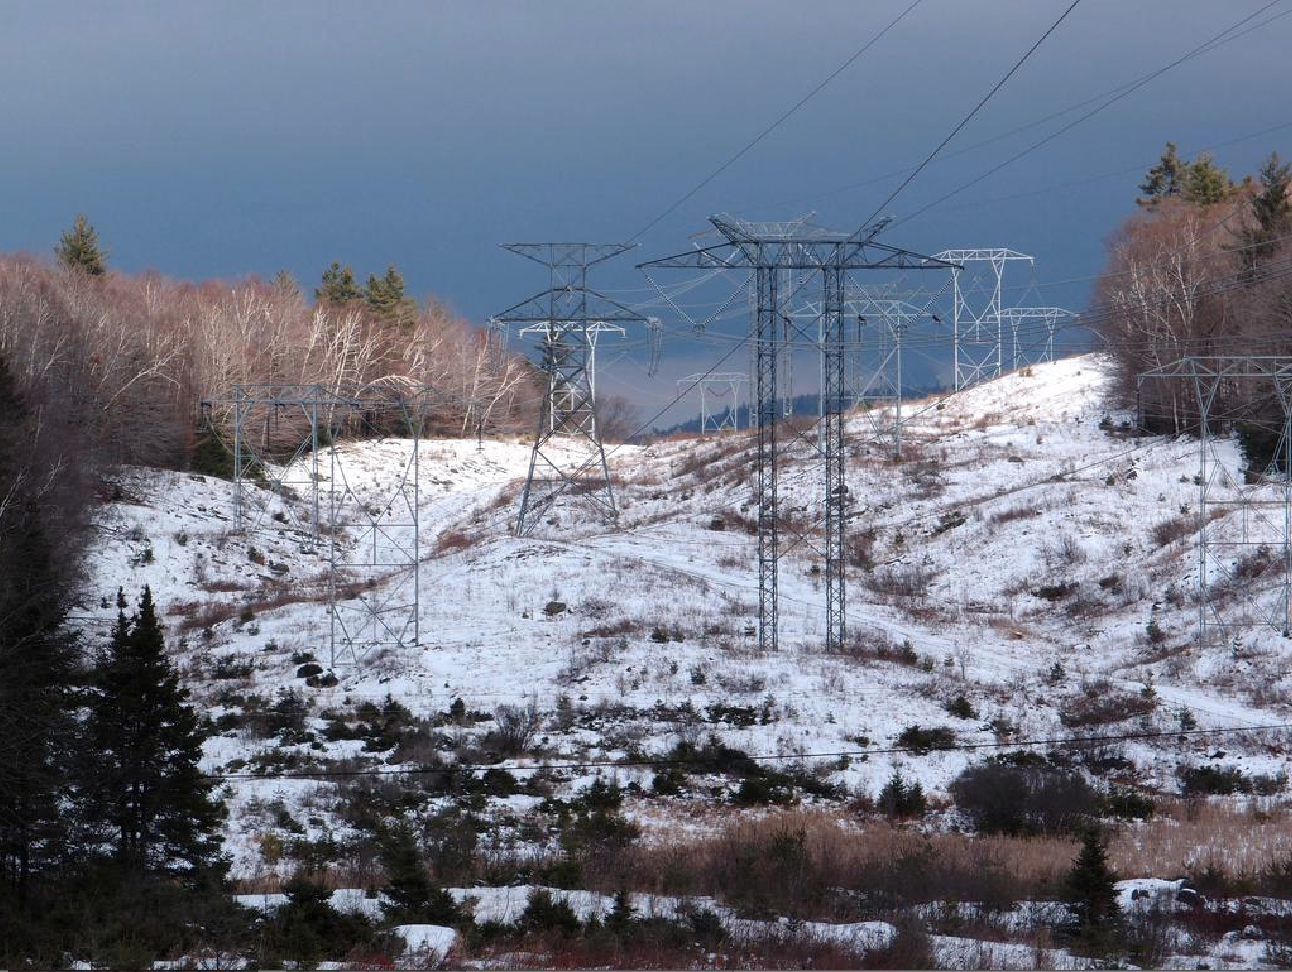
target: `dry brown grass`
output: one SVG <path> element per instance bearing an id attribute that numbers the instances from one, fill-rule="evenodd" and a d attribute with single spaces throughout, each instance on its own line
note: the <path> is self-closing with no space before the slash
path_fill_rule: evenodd
<path id="1" fill-rule="evenodd" d="M 859 821 L 828 812 L 799 809 L 736 819 L 706 836 L 689 841 L 647 840 L 629 853 L 628 870 L 637 889 L 659 893 L 723 894 L 741 877 L 731 872 L 732 861 L 757 855 L 758 849 L 773 846 L 787 835 L 800 835 L 807 869 L 822 888 L 870 887 L 879 874 L 900 894 L 911 899 L 953 897 L 969 901 L 988 870 L 1008 879 L 1011 893 L 1021 897 L 1041 895 L 1052 889 L 1073 860 L 1077 845 L 1073 840 L 1042 838 L 977 837 L 954 833 L 927 834 L 883 821 Z M 928 871 L 905 884 L 898 861 L 919 859 L 928 863 Z M 824 912 L 820 917 L 846 917 Z"/>
<path id="2" fill-rule="evenodd" d="M 1274 861 L 1292 856 L 1292 814 L 1286 806 L 1273 806 L 1270 800 L 1256 798 L 1235 803 L 1201 800 L 1177 800 L 1163 806 L 1159 814 L 1144 824 L 1125 828 L 1110 841 L 1110 860 L 1123 877 L 1193 875 L 1210 867 L 1236 879 L 1259 874 Z"/>

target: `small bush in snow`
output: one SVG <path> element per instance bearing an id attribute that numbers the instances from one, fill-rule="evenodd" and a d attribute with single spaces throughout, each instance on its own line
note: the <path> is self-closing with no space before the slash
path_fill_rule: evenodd
<path id="1" fill-rule="evenodd" d="M 946 709 L 949 714 L 957 718 L 969 720 L 977 718 L 977 712 L 964 694 L 960 694 L 946 705 Z"/>
<path id="2" fill-rule="evenodd" d="M 530 747 L 541 722 L 536 704 L 532 702 L 526 706 L 507 704 L 498 706 L 494 713 L 496 728 L 487 735 L 486 744 L 496 747 L 504 756 L 515 756 L 526 752 Z"/>
<path id="3" fill-rule="evenodd" d="M 880 792 L 875 804 L 877 809 L 891 819 L 905 819 L 922 817 L 927 811 L 927 801 L 921 784 L 917 781 L 908 783 L 896 769 Z"/>
<path id="4" fill-rule="evenodd" d="M 933 750 L 954 748 L 956 742 L 954 730 L 948 727 L 936 727 L 924 728 L 917 725 L 913 725 L 905 728 L 897 737 L 895 742 L 898 747 L 911 750 L 920 755 Z"/>
<path id="5" fill-rule="evenodd" d="M 1060 720 L 1066 727 L 1081 727 L 1115 723 L 1150 714 L 1158 705 L 1157 697 L 1136 693 L 1131 693 L 1116 687 L 1105 679 L 1088 684 L 1082 694 L 1065 701 L 1060 714 Z"/>

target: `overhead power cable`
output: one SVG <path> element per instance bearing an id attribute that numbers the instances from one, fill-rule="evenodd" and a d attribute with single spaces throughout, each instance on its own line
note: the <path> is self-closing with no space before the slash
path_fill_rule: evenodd
<path id="1" fill-rule="evenodd" d="M 1149 76 L 1142 75 L 1044 116 L 939 156 L 933 164 L 940 164 L 1020 134 L 1072 113 L 1129 88 Z M 765 204 L 772 205 L 786 205 L 824 198 L 882 183 L 906 174 L 911 170 L 909 165 L 873 177 L 823 190 L 783 198 Z M 1292 11 L 1285 11 L 1258 23 L 1248 25 L 1244 30 L 1234 33 L 1232 29 L 1215 41 L 1189 55 L 1187 59 L 1206 55 L 1249 34 L 1262 29 L 1283 18 L 1292 15 Z M 1199 151 L 1207 151 L 1233 143 L 1226 142 L 1204 147 Z"/>
<path id="2" fill-rule="evenodd" d="M 991 176 L 1049 143 L 1181 64 L 1203 52 L 1219 40 L 1284 0 L 1271 0 L 1256 11 L 1239 20 L 1211 38 L 1164 66 L 1144 76 L 1140 80 L 1087 111 L 1074 120 L 1005 159 L 969 181 L 935 199 L 923 207 L 897 220 L 892 226 L 904 224 L 926 213 L 964 191 L 978 184 Z"/>
<path id="3" fill-rule="evenodd" d="M 696 185 L 680 197 L 633 235 L 632 239 L 638 239 L 689 200 L 756 146 L 798 111 L 876 44 L 914 10 L 923 0 L 914 0 L 907 7 L 858 49 L 837 68 L 803 97 Z"/>
<path id="4" fill-rule="evenodd" d="M 931 163 L 953 138 L 963 130 L 1001 88 L 1006 84 L 1023 65 L 1063 22 L 1079 4 L 1082 0 L 1073 0 L 1063 12 L 974 107 L 905 179 L 862 223 L 863 227 L 871 224 L 910 184 Z"/>

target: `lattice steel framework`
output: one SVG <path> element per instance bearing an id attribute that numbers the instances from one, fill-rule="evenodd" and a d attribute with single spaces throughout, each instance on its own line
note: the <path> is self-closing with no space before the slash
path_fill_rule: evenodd
<path id="1" fill-rule="evenodd" d="M 308 541 L 329 561 L 324 599 L 329 617 L 329 657 L 332 668 L 358 664 L 376 649 L 417 647 L 420 643 L 420 532 L 418 510 L 420 483 L 420 444 L 426 420 L 435 408 L 464 402 L 412 381 L 392 380 L 340 395 L 317 385 L 236 385 L 227 398 L 202 402 L 216 426 L 216 411 L 229 410 L 223 418 L 232 431 L 234 528 L 245 533 L 265 528 L 268 514 L 285 523 L 292 514 L 292 487 L 302 481 L 309 484 Z M 379 476 L 358 462 L 337 440 L 349 429 L 401 433 L 398 439 L 382 439 L 376 449 L 390 454 Z M 263 488 L 249 491 L 248 480 Z M 326 475 L 320 455 L 326 450 Z"/>
<path id="2" fill-rule="evenodd" d="M 611 523 L 617 520 L 617 509 L 596 413 L 595 357 L 598 338 L 605 333 L 623 334 L 625 323 L 650 323 L 637 312 L 587 287 L 588 268 L 629 250 L 638 244 L 539 243 L 503 245 L 505 249 L 550 268 L 551 287 L 493 316 L 496 329 L 519 324 L 521 334 L 540 334 L 540 365 L 548 379 L 516 525 L 517 535 L 530 535 L 563 495 L 582 500 L 594 516 Z"/>
<path id="3" fill-rule="evenodd" d="M 1002 289 L 1006 265 L 1011 262 L 1033 263 L 1033 257 L 1008 248 L 981 248 L 977 249 L 947 249 L 935 255 L 937 259 L 960 265 L 953 273 L 953 388 L 957 391 L 979 382 L 999 376 L 1003 370 Z"/>
<path id="4" fill-rule="evenodd" d="M 1292 636 L 1292 358 L 1245 356 L 1188 357 L 1139 374 L 1139 385 L 1150 379 L 1179 379 L 1191 384 L 1198 412 L 1199 431 L 1197 487 L 1198 646 L 1221 644 L 1237 651 L 1246 635 L 1263 628 Z M 1277 418 L 1266 431 L 1276 441 L 1268 463 L 1263 469 L 1241 468 L 1242 460 L 1229 438 L 1221 438 L 1227 425 L 1241 419 L 1251 428 L 1258 428 L 1250 406 L 1229 409 L 1224 402 L 1225 393 L 1254 384 L 1269 391 L 1255 400 L 1277 405 Z"/>
<path id="5" fill-rule="evenodd" d="M 700 402 L 700 435 L 737 430 L 739 419 L 741 386 L 748 383 L 748 376 L 739 372 L 714 372 L 710 373 L 695 373 L 677 381 L 679 396 L 693 388 L 698 389 Z M 724 409 L 716 415 L 709 407 L 710 395 L 726 401 Z"/>
<path id="6" fill-rule="evenodd" d="M 1056 332 L 1063 323 L 1078 317 L 1075 313 L 1059 307 L 1011 307 L 998 310 L 1001 321 L 1008 325 L 1010 333 L 1010 369 L 1015 370 L 1029 365 L 1054 361 L 1054 345 Z M 1036 328 L 1028 325 L 1039 325 L 1045 329 Z M 1020 331 L 1023 337 L 1020 343 Z"/>
<path id="7" fill-rule="evenodd" d="M 774 651 L 778 645 L 778 589 L 779 529 L 777 420 L 779 375 L 783 345 L 802 339 L 820 349 L 823 367 L 821 451 L 824 469 L 826 621 L 827 648 L 842 648 L 846 634 L 846 591 L 843 553 L 847 518 L 847 489 L 845 481 L 844 418 L 846 399 L 844 304 L 849 270 L 951 270 L 955 264 L 875 241 L 875 236 L 890 222 L 886 219 L 853 233 L 839 233 L 811 225 L 805 217 L 788 223 L 757 223 L 721 215 L 710 218 L 724 242 L 641 264 L 641 268 L 722 269 L 752 270 L 754 278 L 751 335 L 754 346 L 752 411 L 756 429 L 755 498 L 758 509 L 757 563 L 759 586 L 759 648 Z M 820 273 L 821 324 L 818 338 L 808 337 L 789 312 L 795 294 L 783 292 L 782 284 L 793 271 L 805 274 L 799 289 Z"/>
<path id="8" fill-rule="evenodd" d="M 919 306 L 904 297 L 872 292 L 849 282 L 844 306 L 846 320 L 856 326 L 847 328 L 845 374 L 845 391 L 850 405 L 861 405 L 874 431 L 881 437 L 891 437 L 895 458 L 901 458 L 903 435 L 903 371 L 906 334 L 919 321 L 930 316 L 929 307 L 939 295 L 911 294 L 906 296 L 924 299 L 924 306 Z M 808 302 L 809 310 L 819 313 L 820 303 Z"/>

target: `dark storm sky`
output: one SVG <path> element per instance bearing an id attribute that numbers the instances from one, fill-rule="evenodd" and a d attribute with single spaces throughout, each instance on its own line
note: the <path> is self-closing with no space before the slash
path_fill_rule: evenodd
<path id="1" fill-rule="evenodd" d="M 360 275 L 399 263 L 414 293 L 435 294 L 477 321 L 546 285 L 539 268 L 497 249 L 502 240 L 628 239 L 838 66 L 910 0 L 667 2 L 588 0 L 371 3 L 117 2 L 0 3 L 0 249 L 47 253 L 77 211 L 89 214 L 118 267 L 190 278 L 270 275 L 284 266 L 310 287 L 331 259 L 351 263 Z M 901 178 L 838 191 L 921 160 L 1067 5 L 1068 0 L 925 0 L 909 17 L 754 150 L 641 238 L 640 259 L 684 249 L 712 211 L 778 220 L 813 208 L 826 225 L 853 226 L 872 211 Z M 1006 245 L 1035 255 L 1040 284 L 1097 274 L 1106 237 L 1131 209 L 1140 171 L 1174 138 L 1186 154 L 1292 121 L 1292 17 L 1286 17 L 1174 69 L 1044 148 L 884 237 L 915 249 Z M 1161 67 L 1263 5 L 1263 0 L 1085 0 L 947 151 L 1011 130 Z M 887 211 L 901 219 L 1080 113 L 930 167 Z M 714 358 L 714 345 L 672 342 L 661 379 L 652 384 L 635 349 L 606 373 L 641 403 L 671 397 L 673 378 Z M 1292 155 L 1291 126 L 1216 150 L 1233 175 L 1251 172 L 1272 148 Z M 598 280 L 632 300 L 644 283 L 626 258 Z M 1042 287 L 1045 300 L 1081 308 L 1088 283 Z M 1122 169 L 1129 172 L 1081 185 L 1069 184 Z M 1280 2 L 1254 24 L 1292 9 Z"/>

